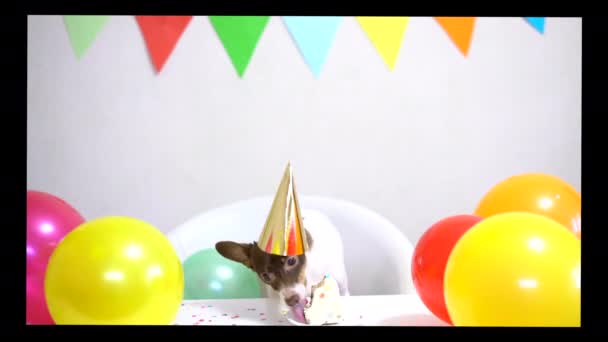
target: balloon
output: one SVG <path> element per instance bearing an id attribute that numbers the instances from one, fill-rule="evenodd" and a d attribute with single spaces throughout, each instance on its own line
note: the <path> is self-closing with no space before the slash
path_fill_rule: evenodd
<path id="1" fill-rule="evenodd" d="M 213 248 L 208 248 L 200 251 L 189 257 L 184 263 L 185 290 L 184 299 L 227 299 L 250 298 L 261 298 L 262 294 L 260 284 L 256 273 L 240 263 L 227 259 L 222 256 Z"/>
<path id="2" fill-rule="evenodd" d="M 26 274 L 26 324 L 43 324 L 52 325 L 54 322 L 48 310 L 44 292 L 44 275 L 36 274 Z"/>
<path id="3" fill-rule="evenodd" d="M 555 221 L 538 214 L 526 213 L 503 213 L 483 220 L 464 234 L 454 247 L 447 263 L 444 281 L 446 305 L 451 319 L 456 326 L 580 326 L 580 291 L 581 241 Z"/>
<path id="4" fill-rule="evenodd" d="M 506 179 L 496 185 L 486 193 L 478 205 L 475 214 L 482 217 L 488 217 L 500 213 L 519 211 L 528 212 L 542 215 L 555 220 L 564 226 L 580 239 L 581 235 L 581 195 L 569 184 L 557 177 L 540 173 L 530 173 L 513 176 Z"/>
<path id="5" fill-rule="evenodd" d="M 452 249 L 461 236 L 473 226 L 482 220 L 481 217 L 473 215 L 454 215 L 441 220 L 432 225 L 422 236 L 417 244 L 413 254 L 411 269 L 413 281 L 418 294 L 423 302 L 430 311 L 436 316 L 447 323 L 451 324 L 444 297 L 444 274 L 447 261 Z"/>
<path id="6" fill-rule="evenodd" d="M 57 247 L 49 262 L 45 280 L 45 292 L 50 313 L 57 324 L 120 325 L 168 325 L 175 319 L 183 297 L 184 286 L 182 265 L 169 240 L 159 230 L 144 222 L 133 218 L 123 217 L 104 217 L 83 224 L 67 235 Z"/>
<path id="7" fill-rule="evenodd" d="M 78 211 L 63 200 L 53 195 L 43 192 L 29 190 L 27 194 L 26 253 L 26 320 L 28 324 L 55 324 L 48 310 L 44 294 L 44 277 L 50 256 L 59 242 L 71 231 L 85 221 Z"/>

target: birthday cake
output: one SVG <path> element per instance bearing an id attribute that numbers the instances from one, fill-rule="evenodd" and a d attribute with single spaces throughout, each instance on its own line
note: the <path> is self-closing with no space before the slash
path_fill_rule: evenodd
<path id="1" fill-rule="evenodd" d="M 304 309 L 304 317 L 308 325 L 322 325 L 337 324 L 343 321 L 343 306 L 341 300 L 338 284 L 336 280 L 328 275 L 326 275 L 322 281 L 312 287 L 312 294 L 309 302 Z"/>

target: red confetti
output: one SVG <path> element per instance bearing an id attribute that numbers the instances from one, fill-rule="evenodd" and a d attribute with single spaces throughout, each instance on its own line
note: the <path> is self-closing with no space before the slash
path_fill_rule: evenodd
<path id="1" fill-rule="evenodd" d="M 324 293 L 321 293 L 320 296 L 320 298 L 324 298 Z"/>
<path id="2" fill-rule="evenodd" d="M 232 316 L 231 319 L 239 318 L 241 316 L 238 315 L 234 315 L 236 316 Z"/>
<path id="3" fill-rule="evenodd" d="M 263 321 L 264 321 L 267 319 L 265 318 L 260 319 Z"/>
<path id="4" fill-rule="evenodd" d="M 196 315 L 192 315 L 192 317 L 196 317 Z"/>

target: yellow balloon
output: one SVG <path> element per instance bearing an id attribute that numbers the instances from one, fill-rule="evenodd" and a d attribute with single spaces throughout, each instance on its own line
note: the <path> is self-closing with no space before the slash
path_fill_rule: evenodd
<path id="1" fill-rule="evenodd" d="M 537 214 L 512 212 L 499 214 L 483 220 L 464 234 L 454 247 L 447 262 L 444 278 L 444 294 L 449 314 L 455 326 L 519 326 L 580 327 L 580 285 L 581 249 L 580 240 L 556 221 Z"/>
<path id="2" fill-rule="evenodd" d="M 176 316 L 182 301 L 184 290 L 184 279 L 182 265 L 175 251 L 165 235 L 151 225 L 136 219 L 125 217 L 106 217 L 84 223 L 72 231 L 58 244 L 49 261 L 45 278 L 45 294 L 49 311 L 56 324 L 119 325 L 166 325 L 172 323 Z"/>

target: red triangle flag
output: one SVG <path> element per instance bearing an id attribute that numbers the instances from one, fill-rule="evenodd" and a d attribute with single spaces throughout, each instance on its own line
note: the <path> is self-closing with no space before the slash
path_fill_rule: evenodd
<path id="1" fill-rule="evenodd" d="M 156 71 L 160 72 L 176 45 L 178 41 L 193 17 L 191 16 L 135 16 L 139 25 Z"/>

